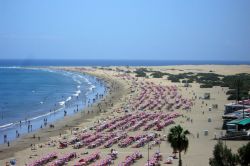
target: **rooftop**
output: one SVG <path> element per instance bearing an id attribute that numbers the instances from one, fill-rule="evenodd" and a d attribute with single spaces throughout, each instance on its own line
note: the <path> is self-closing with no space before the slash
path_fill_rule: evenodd
<path id="1" fill-rule="evenodd" d="M 250 118 L 247 118 L 243 119 L 237 119 L 229 122 L 226 124 L 231 124 L 244 125 L 242 126 L 249 124 L 250 124 Z"/>

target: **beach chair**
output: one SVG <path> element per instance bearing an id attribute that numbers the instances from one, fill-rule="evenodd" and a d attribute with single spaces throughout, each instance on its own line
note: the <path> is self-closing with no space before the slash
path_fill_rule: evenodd
<path id="1" fill-rule="evenodd" d="M 67 147 L 67 143 L 65 142 L 63 142 L 59 141 L 59 148 L 61 148 L 62 149 Z"/>
<path id="2" fill-rule="evenodd" d="M 165 163 L 163 164 L 173 164 L 173 158 L 172 157 L 168 157 Z"/>

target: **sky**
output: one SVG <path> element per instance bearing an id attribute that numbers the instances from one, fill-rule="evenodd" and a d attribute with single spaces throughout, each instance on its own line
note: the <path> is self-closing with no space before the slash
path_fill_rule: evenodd
<path id="1" fill-rule="evenodd" d="M 178 60 L 245 60 L 250 61 L 250 0 L 130 0 L 22 0 L 0 0 L 0 59 L 119 59 L 133 59 Z"/>

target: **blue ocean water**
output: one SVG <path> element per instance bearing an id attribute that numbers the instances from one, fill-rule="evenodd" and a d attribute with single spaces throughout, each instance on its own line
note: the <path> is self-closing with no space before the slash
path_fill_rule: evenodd
<path id="1" fill-rule="evenodd" d="M 250 65 L 250 61 L 246 61 L 242 60 L 234 61 L 223 60 L 225 61 L 219 60 L 41 60 L 31 59 L 28 59 L 24 60 L 0 60 L 0 66 L 156 66 L 177 65 L 203 65 L 207 64 L 226 65 L 238 65 L 243 64 Z"/>
<path id="2" fill-rule="evenodd" d="M 0 127 L 4 124 L 12 122 L 13 120 L 16 121 L 24 120 L 26 118 L 33 117 L 38 114 L 45 112 L 45 110 L 49 111 L 55 104 L 74 93 L 77 89 L 77 83 L 71 78 L 55 72 L 51 72 L 40 70 L 2 68 L 0 68 L 0 93 L 1 99 L 0 104 L 1 112 L 1 116 Z"/>
<path id="3" fill-rule="evenodd" d="M 97 94 L 104 94 L 105 88 L 102 81 L 92 76 L 76 73 L 56 70 L 42 69 L 31 69 L 7 67 L 0 67 L 0 97 L 1 95 L 0 104 L 0 143 L 3 143 L 4 134 L 8 136 L 8 140 L 13 140 L 17 137 L 16 132 L 23 134 L 28 132 L 27 126 L 32 123 L 32 131 L 44 126 L 44 120 L 45 118 L 48 124 L 64 117 L 64 111 L 66 111 L 67 115 L 71 115 L 86 106 L 89 101 L 93 101 Z"/>

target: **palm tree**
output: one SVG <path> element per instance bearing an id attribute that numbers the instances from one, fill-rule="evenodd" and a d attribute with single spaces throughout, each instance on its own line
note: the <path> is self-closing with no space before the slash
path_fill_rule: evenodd
<path id="1" fill-rule="evenodd" d="M 187 135 L 191 133 L 187 130 L 183 131 L 185 130 L 179 125 L 175 126 L 170 129 L 170 133 L 168 135 L 167 140 L 170 144 L 174 151 L 178 151 L 179 153 L 179 166 L 182 166 L 181 153 L 183 150 L 185 154 L 186 150 L 187 151 L 189 143 L 187 136 Z"/>

